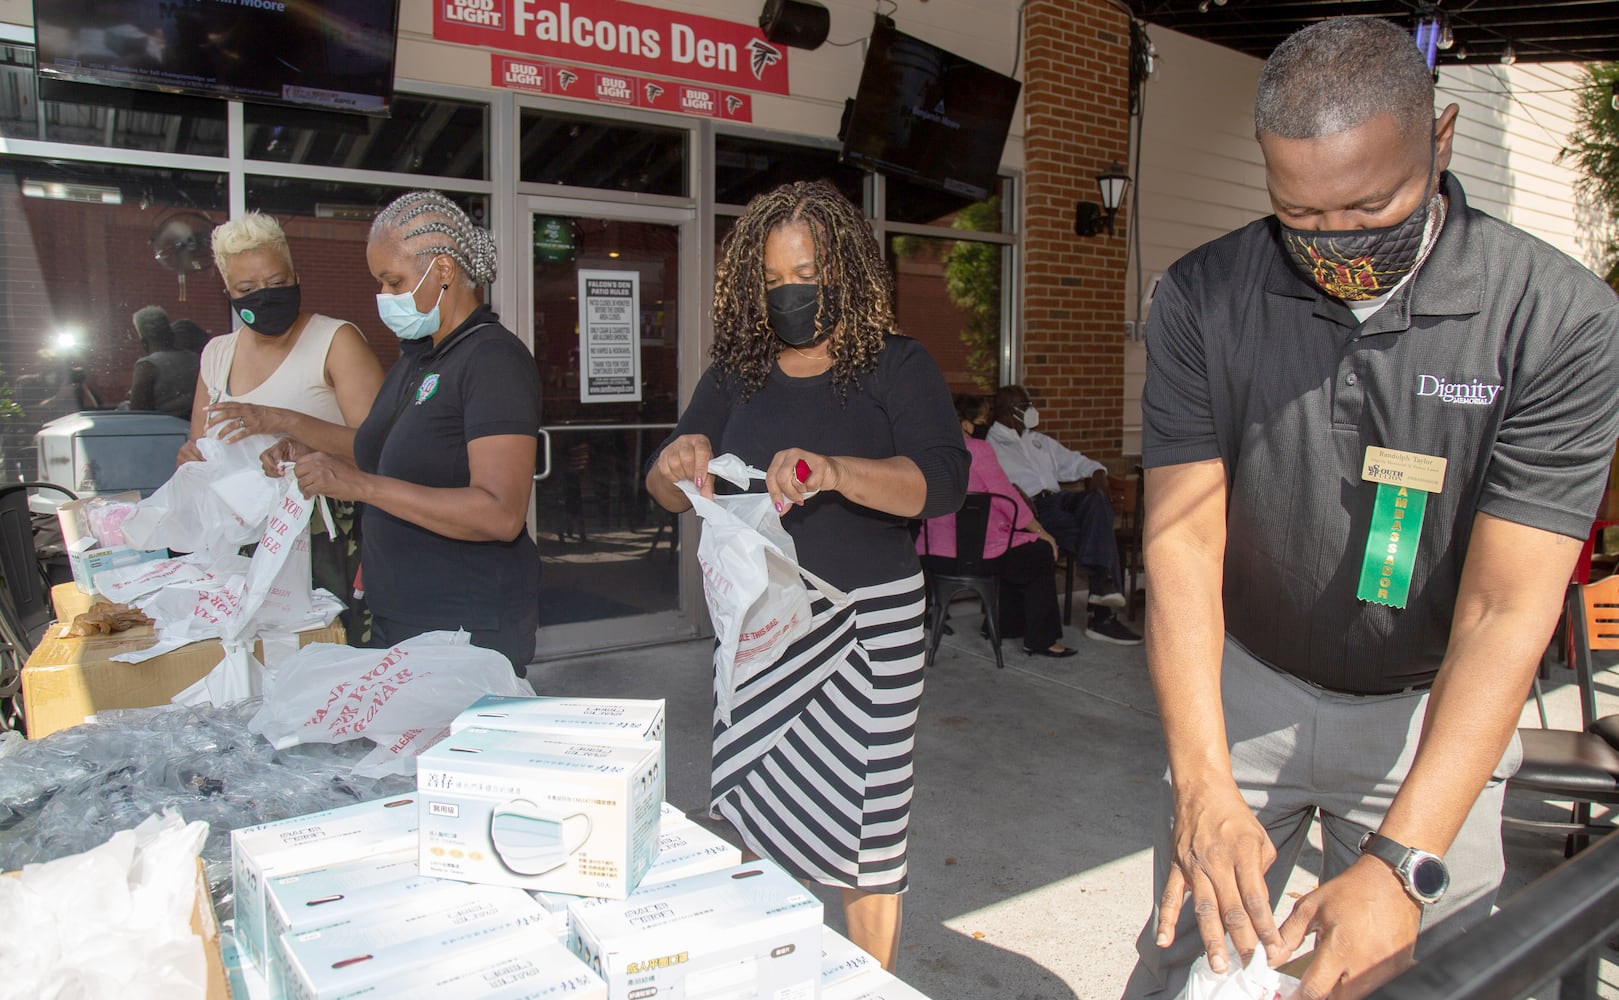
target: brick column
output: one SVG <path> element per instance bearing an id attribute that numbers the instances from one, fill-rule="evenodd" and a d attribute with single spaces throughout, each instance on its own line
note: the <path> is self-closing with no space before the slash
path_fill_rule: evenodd
<path id="1" fill-rule="evenodd" d="M 1129 136 L 1128 81 L 1129 28 L 1126 15 L 1105 0 L 1030 0 L 1025 13 L 1025 282 L 1023 381 L 1041 402 L 1041 430 L 1099 460 L 1119 457 L 1122 452 L 1123 334 L 1129 192 L 1116 220 L 1114 236 L 1078 237 L 1073 232 L 1075 201 L 1100 202 L 1095 179 L 1112 160 L 1128 166 Z"/>

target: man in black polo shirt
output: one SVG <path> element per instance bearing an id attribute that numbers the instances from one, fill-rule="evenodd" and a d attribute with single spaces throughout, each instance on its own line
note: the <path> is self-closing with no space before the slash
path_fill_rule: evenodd
<path id="1" fill-rule="evenodd" d="M 1141 938 L 1133 991 L 1155 983 L 1176 990 L 1190 960 L 1205 949 L 1216 972 L 1226 969 L 1225 934 L 1243 956 L 1263 946 L 1273 965 L 1318 933 L 1303 996 L 1361 996 L 1409 963 L 1421 924 L 1423 951 L 1488 912 L 1502 873 L 1499 821 L 1504 779 L 1517 767 L 1516 720 L 1598 501 L 1619 423 L 1619 297 L 1564 254 L 1470 207 L 1448 172 L 1458 108 L 1434 116 L 1431 74 L 1407 33 L 1382 20 L 1340 18 L 1307 27 L 1279 46 L 1261 73 L 1255 120 L 1274 214 L 1191 253 L 1171 267 L 1157 291 L 1148 327 L 1148 374 L 1143 396 L 1147 572 L 1176 586 L 1148 588 L 1149 660 L 1171 761 L 1155 855 L 1157 907 Z M 1272 913 L 1314 818 L 1322 822 L 1323 880 L 1278 927 Z"/>

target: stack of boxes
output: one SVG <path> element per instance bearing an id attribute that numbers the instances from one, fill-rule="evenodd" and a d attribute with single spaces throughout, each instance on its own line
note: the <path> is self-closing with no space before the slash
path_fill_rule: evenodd
<path id="1" fill-rule="evenodd" d="M 741 863 L 741 853 L 664 802 L 663 701 L 488 697 L 461 713 L 447 738 L 419 758 L 417 793 L 238 831 L 233 835 L 237 947 L 275 999 L 432 998 L 479 1000 L 746 1000 L 753 997 L 846 1000 L 904 1000 L 920 996 L 882 972 L 873 958 L 822 926 L 822 905 L 810 891 L 770 862 Z M 248 977 L 250 995 L 258 997 L 258 977 Z"/>

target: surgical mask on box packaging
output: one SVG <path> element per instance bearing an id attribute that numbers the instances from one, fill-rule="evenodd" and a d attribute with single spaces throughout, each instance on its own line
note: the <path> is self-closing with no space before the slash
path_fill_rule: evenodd
<path id="1" fill-rule="evenodd" d="M 609 1000 L 605 983 L 559 942 L 538 928 L 524 927 L 490 942 L 437 959 L 433 964 L 349 993 L 338 994 L 333 1000 Z"/>
<path id="2" fill-rule="evenodd" d="M 760 860 L 645 889 L 626 900 L 584 899 L 569 906 L 573 927 L 569 946 L 607 981 L 610 998 L 655 997 L 659 1000 L 814 1000 L 822 963 L 822 905 L 818 899 L 777 865 Z"/>
<path id="3" fill-rule="evenodd" d="M 420 870 L 425 875 L 536 890 L 624 899 L 635 887 L 655 860 L 664 783 L 661 743 L 596 744 L 505 732 L 463 731 L 437 744 L 417 759 L 421 825 Z"/>
<path id="4" fill-rule="evenodd" d="M 877 959 L 832 929 L 823 927 L 822 938 L 822 959 L 820 981 L 821 997 L 831 987 L 874 971 L 883 971 Z"/>
<path id="5" fill-rule="evenodd" d="M 264 884 L 268 878 L 301 873 L 387 853 L 416 848 L 419 815 L 416 796 L 403 796 L 367 802 L 233 831 L 231 836 L 237 941 L 248 960 L 263 968 L 271 945 L 267 925 Z"/>
<path id="6" fill-rule="evenodd" d="M 688 819 L 681 813 L 668 807 L 666 802 L 660 826 L 657 857 L 631 897 L 652 887 L 680 879 L 738 865 L 743 861 L 740 850 Z M 563 917 L 563 931 L 568 931 L 567 912 L 571 903 L 581 898 L 576 895 L 547 892 L 531 893 L 543 908 Z"/>
<path id="7" fill-rule="evenodd" d="M 460 951 L 487 943 L 525 927 L 543 935 L 546 915 L 526 893 L 506 887 L 459 884 L 448 884 L 404 895 L 339 922 L 285 935 L 281 940 L 288 1000 L 332 1000 L 373 984 L 447 962 Z"/>

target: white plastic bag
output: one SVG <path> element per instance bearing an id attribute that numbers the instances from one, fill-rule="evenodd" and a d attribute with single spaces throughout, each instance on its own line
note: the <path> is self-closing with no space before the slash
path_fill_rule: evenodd
<path id="1" fill-rule="evenodd" d="M 1178 1000 L 1277 1000 L 1292 996 L 1300 981 L 1270 969 L 1264 948 L 1257 948 L 1246 966 L 1239 964 L 1236 952 L 1227 938 L 1228 971 L 1222 975 L 1213 972 L 1205 955 L 1200 955 L 1191 967 L 1189 979 Z"/>
<path id="2" fill-rule="evenodd" d="M 704 521 L 697 554 L 704 575 L 704 594 L 718 642 L 714 658 L 719 718 L 729 725 L 735 690 L 773 665 L 792 644 L 810 631 L 812 622 L 811 603 L 803 580 L 808 579 L 825 598 L 840 606 L 849 600 L 843 592 L 799 567 L 793 540 L 781 524 L 769 494 L 745 494 L 704 498 L 690 481 L 677 484 L 691 500 L 694 512 Z M 730 454 L 711 459 L 707 471 L 745 488 L 752 479 L 762 479 L 766 474 Z"/>
<path id="3" fill-rule="evenodd" d="M 173 475 L 120 524 L 130 545 L 144 549 L 166 548 L 181 552 L 201 552 L 218 558 L 257 540 L 275 499 L 274 481 L 263 475 L 259 455 L 278 440 L 272 435 L 252 435 L 229 444 L 205 435 L 196 443 L 205 460 L 181 464 Z"/>
<path id="4" fill-rule="evenodd" d="M 385 649 L 361 649 L 314 642 L 286 659 L 266 679 L 263 704 L 248 729 L 263 736 L 279 749 L 301 743 L 338 743 L 365 737 L 379 745 L 354 768 L 361 777 L 412 773 L 415 756 L 446 734 L 454 717 L 484 695 L 533 696 L 532 688 L 514 674 L 510 661 L 499 652 L 471 645 L 468 632 L 429 632 Z"/>

